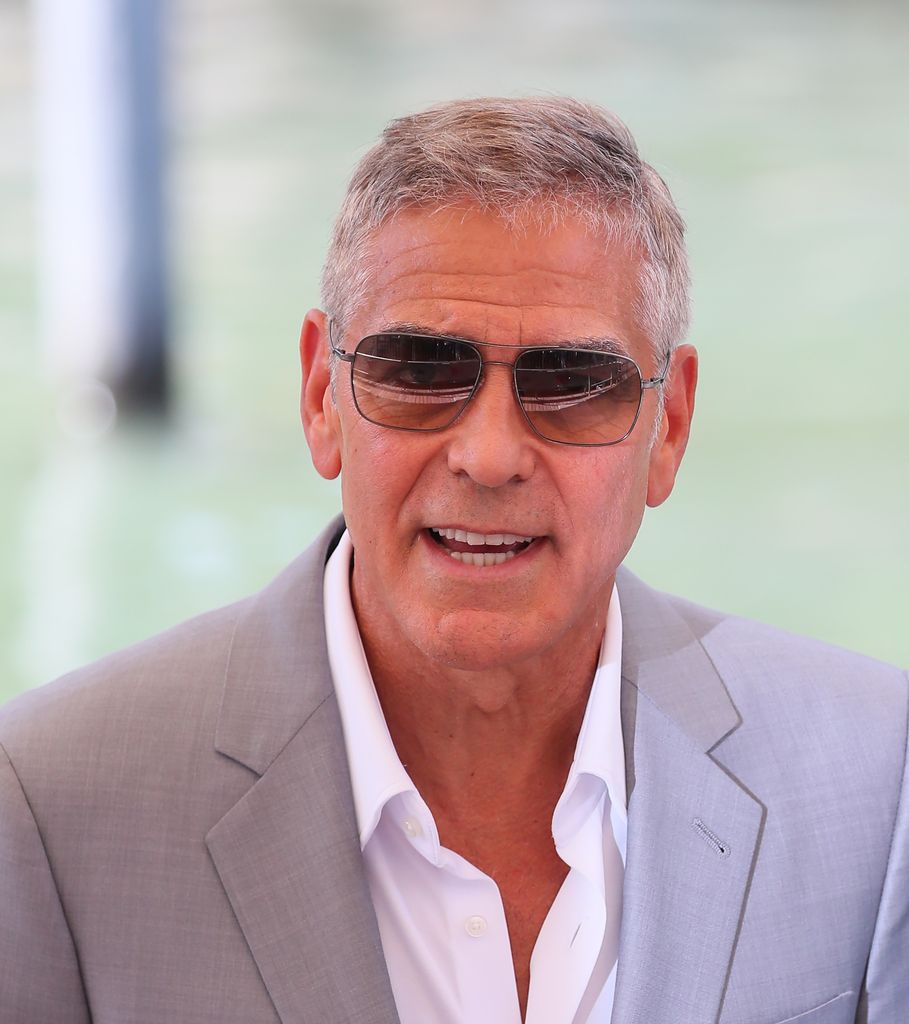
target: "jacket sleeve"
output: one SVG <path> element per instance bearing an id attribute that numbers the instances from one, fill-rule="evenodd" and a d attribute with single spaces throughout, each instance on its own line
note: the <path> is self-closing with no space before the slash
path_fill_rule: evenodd
<path id="1" fill-rule="evenodd" d="M 0 745 L 0 1020 L 5 1024 L 35 1024 L 40 1021 L 61 1024 L 90 1024 L 91 1019 L 73 940 L 56 887 L 42 838 L 14 769 L 4 749 Z"/>
<path id="2" fill-rule="evenodd" d="M 886 874 L 857 1019 L 857 1024 L 892 1024 L 905 1019 L 909 1000 L 909 745 L 907 747 L 902 768 L 902 781 Z M 907 723 L 907 741 L 909 741 L 909 723 Z"/>

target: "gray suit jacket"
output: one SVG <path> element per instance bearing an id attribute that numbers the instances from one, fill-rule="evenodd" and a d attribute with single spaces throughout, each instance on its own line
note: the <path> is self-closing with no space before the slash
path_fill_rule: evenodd
<path id="1" fill-rule="evenodd" d="M 328 669 L 323 623 L 322 570 L 340 528 L 338 522 L 261 594 L 192 621 L 16 700 L 0 713 L 0 1017 L 3 1024 L 395 1024 L 397 1019 L 361 860 L 339 717 Z M 850 1024 L 856 1019 L 885 1024 L 909 1022 L 909 801 L 906 782 L 907 692 L 905 676 L 894 668 L 657 594 L 624 571 L 619 579 L 624 621 L 623 710 L 630 798 L 628 846 L 614 1024 Z"/>

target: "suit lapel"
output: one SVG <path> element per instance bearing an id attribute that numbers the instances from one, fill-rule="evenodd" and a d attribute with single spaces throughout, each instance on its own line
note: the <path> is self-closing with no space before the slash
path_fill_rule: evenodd
<path id="1" fill-rule="evenodd" d="M 686 621 L 669 601 L 624 572 L 618 577 L 623 616 L 623 724 L 629 787 L 627 856 L 613 1024 L 692 1024 L 718 1020 L 760 841 L 764 817 L 764 806 L 723 767 L 719 746 L 741 720 L 715 668 Z"/>
<path id="2" fill-rule="evenodd" d="M 205 839 L 213 862 L 280 1019 L 285 1024 L 395 1024 L 398 1020 L 361 857 L 340 719 L 331 683 L 324 634 L 322 579 L 325 561 L 343 526 L 337 521 L 305 554 L 251 602 L 234 635 L 217 733 L 217 749 L 259 775 L 254 784 L 211 830 Z"/>

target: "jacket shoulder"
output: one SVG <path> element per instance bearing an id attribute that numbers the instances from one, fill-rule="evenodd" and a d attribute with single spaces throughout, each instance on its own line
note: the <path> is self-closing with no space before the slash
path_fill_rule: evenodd
<path id="1" fill-rule="evenodd" d="M 623 568 L 617 578 L 622 603 L 624 656 L 636 663 L 657 656 L 670 656 L 695 641 L 713 664 L 740 713 L 788 709 L 796 718 L 806 713 L 816 720 L 822 709 L 841 720 L 854 715 L 856 723 L 876 722 L 892 731 L 896 720 L 905 726 L 909 696 L 909 680 L 902 669 L 862 654 L 760 622 L 708 608 L 686 599 L 654 590 Z"/>
<path id="2" fill-rule="evenodd" d="M 129 716 L 165 715 L 176 722 L 178 709 L 186 715 L 215 698 L 224 673 L 236 624 L 253 598 L 248 599 L 196 616 L 149 638 L 115 652 L 44 685 L 19 695 L 0 708 L 0 743 L 13 758 L 22 749 L 60 742 L 58 738 L 78 732 L 99 736 L 107 722 Z"/>
<path id="3" fill-rule="evenodd" d="M 665 597 L 696 636 L 720 674 L 740 712 L 754 714 L 763 709 L 776 715 L 784 705 L 796 720 L 833 718 L 842 723 L 849 721 L 862 728 L 878 728 L 889 734 L 897 725 L 904 733 L 909 709 L 909 678 L 903 669 L 878 659 L 757 621 L 719 612 L 677 597 Z"/>
<path id="4" fill-rule="evenodd" d="M 228 739 L 238 730 L 276 737 L 275 744 L 285 743 L 314 699 L 305 686 L 307 666 L 299 650 L 319 638 L 322 621 L 321 588 L 325 558 L 344 526 L 335 519 L 312 544 L 262 590 L 233 604 L 205 613 L 17 697 L 0 710 L 0 743 L 19 772 L 47 784 L 74 776 L 93 780 L 103 767 L 141 777 L 143 771 L 190 778 L 204 769 L 200 758 L 215 758 L 222 725 Z M 317 690 L 321 677 L 313 671 L 310 690 Z M 231 678 L 234 682 L 232 704 L 228 699 Z M 243 771 L 257 758 L 245 758 Z"/>

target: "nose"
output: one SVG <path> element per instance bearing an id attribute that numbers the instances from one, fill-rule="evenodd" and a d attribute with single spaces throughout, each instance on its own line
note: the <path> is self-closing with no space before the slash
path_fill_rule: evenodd
<path id="1" fill-rule="evenodd" d="M 513 390 L 512 375 L 509 367 L 486 362 L 478 391 L 450 431 L 451 438 L 447 453 L 449 469 L 455 474 L 466 476 L 480 486 L 492 488 L 528 479 L 534 471 L 536 438 L 524 417 Z"/>

